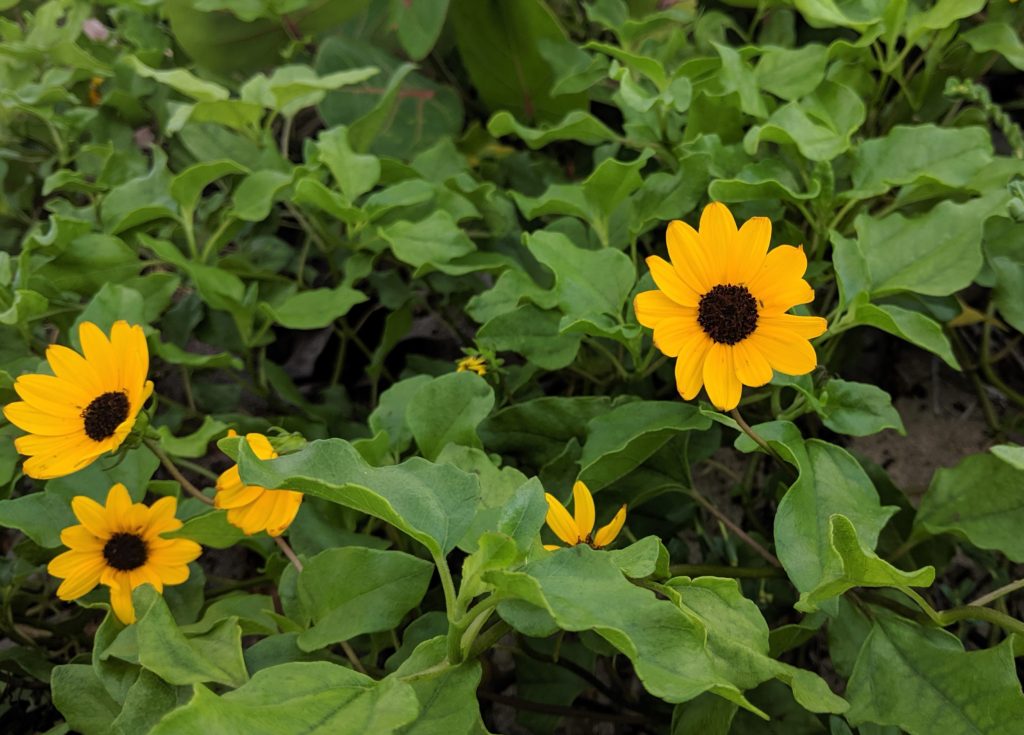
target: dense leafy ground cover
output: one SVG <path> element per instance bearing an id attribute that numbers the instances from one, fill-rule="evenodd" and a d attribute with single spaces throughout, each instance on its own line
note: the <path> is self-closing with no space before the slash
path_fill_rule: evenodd
<path id="1" fill-rule="evenodd" d="M 1024 139 L 1019 128 L 1024 12 L 1005 0 L 391 0 L 3 1 L 0 28 L 0 395 L 7 421 L 0 425 L 0 727 L 4 732 L 151 735 L 589 733 L 1004 734 L 1024 733 L 1024 703 L 1016 660 L 1024 651 Z"/>

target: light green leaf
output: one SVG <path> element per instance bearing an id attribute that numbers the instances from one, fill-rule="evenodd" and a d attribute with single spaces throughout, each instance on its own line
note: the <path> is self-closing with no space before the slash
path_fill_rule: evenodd
<path id="1" fill-rule="evenodd" d="M 1019 331 L 1024 331 L 1024 253 L 1020 247 L 1020 238 L 1024 230 L 1024 226 L 1005 217 L 993 217 L 986 222 L 983 245 L 986 262 L 991 270 L 995 281 L 992 296 L 1003 319 Z"/>
<path id="2" fill-rule="evenodd" d="M 282 198 L 286 189 L 293 183 L 295 173 L 286 173 L 274 170 L 262 170 L 253 172 L 244 178 L 235 189 L 232 197 L 233 207 L 231 214 L 241 220 L 252 222 L 260 222 L 268 217 L 275 202 Z"/>
<path id="3" fill-rule="evenodd" d="M 434 460 L 445 446 L 451 443 L 480 448 L 480 442 L 475 428 L 489 413 L 494 404 L 494 391 L 484 379 L 470 371 L 447 373 L 422 385 L 408 403 L 405 414 L 406 422 L 421 452 L 427 459 Z"/>
<path id="4" fill-rule="evenodd" d="M 987 22 L 966 31 L 959 36 L 960 40 L 966 42 L 976 53 L 983 54 L 993 51 L 1000 53 L 1007 61 L 1019 70 L 1024 70 L 1024 46 L 1018 33 L 1008 23 L 996 22 Z"/>
<path id="5" fill-rule="evenodd" d="M 155 220 L 176 217 L 178 203 L 170 195 L 171 177 L 166 168 L 166 156 L 158 147 L 154 151 L 152 168 L 147 174 L 130 180 L 112 189 L 104 196 L 100 206 L 100 220 L 106 232 L 116 234 Z"/>
<path id="6" fill-rule="evenodd" d="M 474 244 L 458 226 L 450 213 L 444 210 L 437 210 L 425 219 L 417 222 L 399 221 L 380 229 L 380 236 L 389 243 L 393 252 L 398 259 L 418 268 L 439 263 L 446 263 L 476 250 Z"/>
<path id="7" fill-rule="evenodd" d="M 503 110 L 495 113 L 487 123 L 487 131 L 494 136 L 515 135 L 526 143 L 531 149 L 536 150 L 556 141 L 571 140 L 590 145 L 594 145 L 618 139 L 617 134 L 588 112 L 581 110 L 573 110 L 558 122 L 538 127 L 530 127 L 519 123 L 511 113 Z"/>
<path id="8" fill-rule="evenodd" d="M 828 60 L 828 49 L 823 45 L 811 43 L 797 48 L 768 47 L 764 49 L 755 69 L 757 84 L 763 89 L 787 101 L 791 101 L 812 93 L 825 77 L 825 71 Z"/>
<path id="9" fill-rule="evenodd" d="M 992 454 L 985 453 L 968 456 L 953 468 L 939 468 L 935 473 L 915 518 L 915 531 L 919 533 L 937 534 L 951 532 L 966 538 L 973 544 L 981 548 L 1001 551 L 1014 561 L 1024 562 L 1024 538 L 1020 531 L 1024 518 L 1024 471 Z"/>
<path id="10" fill-rule="evenodd" d="M 53 704 L 75 730 L 83 735 L 106 735 L 111 732 L 111 725 L 121 708 L 108 694 L 91 666 L 79 664 L 69 664 L 54 667 L 51 676 Z"/>
<path id="11" fill-rule="evenodd" d="M 732 178 L 713 180 L 708 188 L 708 195 L 717 201 L 734 202 L 780 198 L 795 202 L 814 199 L 821 194 L 821 186 L 817 180 L 811 181 L 807 191 L 803 191 L 804 186 L 798 182 L 792 170 L 781 161 L 773 158 L 769 158 L 747 165 Z"/>
<path id="12" fill-rule="evenodd" d="M 245 482 L 271 488 L 285 487 L 313 495 L 372 515 L 390 523 L 422 543 L 435 554 L 445 554 L 457 544 L 472 520 L 480 495 L 478 479 L 449 465 L 434 465 L 418 457 L 396 466 L 371 468 L 350 444 L 340 439 L 312 441 L 298 452 L 265 462 L 258 460 L 246 443 L 240 445 L 239 464 L 242 478 Z"/>
<path id="13" fill-rule="evenodd" d="M 333 289 L 323 288 L 313 289 L 291 294 L 274 305 L 262 301 L 260 307 L 277 323 L 288 328 L 302 330 L 319 329 L 330 325 L 337 319 L 348 313 L 353 306 L 368 300 L 366 294 L 343 285 Z"/>
<path id="14" fill-rule="evenodd" d="M 434 573 L 434 564 L 404 553 L 351 546 L 325 550 L 305 563 L 298 579 L 298 594 L 303 606 L 312 618 L 313 626 L 298 635 L 297 644 L 303 651 L 315 651 L 362 634 L 387 630 L 398 626 L 406 614 L 420 602 Z"/>
<path id="15" fill-rule="evenodd" d="M 61 546 L 60 533 L 63 528 L 79 523 L 70 509 L 68 501 L 48 492 L 35 492 L 13 499 L 0 499 L 0 526 L 19 530 L 35 543 L 45 548 L 56 548 Z"/>
<path id="16" fill-rule="evenodd" d="M 852 523 L 844 515 L 836 514 L 829 518 L 830 557 L 826 565 L 825 576 L 814 589 L 802 593 L 795 607 L 804 612 L 812 612 L 818 609 L 819 603 L 837 596 L 854 587 L 929 587 L 935 580 L 935 570 L 931 565 L 910 573 L 903 571 L 883 560 L 862 544 Z"/>
<path id="17" fill-rule="evenodd" d="M 876 305 L 868 303 L 866 295 L 862 294 L 854 302 L 849 312 L 829 329 L 835 334 L 857 326 L 872 326 L 901 338 L 935 354 L 954 369 L 961 369 L 953 353 L 951 345 L 940 324 L 924 314 L 890 304 Z"/>
<path id="18" fill-rule="evenodd" d="M 150 671 L 143 669 L 138 672 L 138 677 L 127 692 L 121 711 L 111 725 L 111 731 L 116 735 L 134 735 L 138 733 L 148 733 L 166 713 L 178 706 L 178 693 L 176 687 L 172 686 Z"/>
<path id="19" fill-rule="evenodd" d="M 228 522 L 226 510 L 213 510 L 192 517 L 185 521 L 182 528 L 176 531 L 163 534 L 167 538 L 184 538 L 191 539 L 205 546 L 213 548 L 230 548 L 245 538 L 245 534 L 237 527 Z"/>
<path id="20" fill-rule="evenodd" d="M 226 100 L 230 95 L 229 90 L 216 83 L 201 79 L 185 69 L 179 68 L 171 70 L 156 70 L 139 61 L 136 57 L 129 56 L 124 59 L 140 76 L 152 79 L 172 88 L 184 95 L 198 101 Z"/>
<path id="21" fill-rule="evenodd" d="M 911 735 L 932 735 L 938 722 L 947 735 L 1013 735 L 1024 718 L 1024 697 L 1015 671 L 1012 642 L 1008 639 L 990 649 L 966 652 L 958 639 L 945 631 L 928 629 L 905 619 L 886 615 L 877 619 L 860 652 L 846 692 L 851 706 L 846 718 L 855 726 L 867 722 L 898 727 Z"/>
<path id="22" fill-rule="evenodd" d="M 206 414 L 200 427 L 187 436 L 175 437 L 166 426 L 156 427 L 160 438 L 160 445 L 169 455 L 194 459 L 206 456 L 209 443 L 225 433 L 228 428 L 227 424 Z"/>
<path id="23" fill-rule="evenodd" d="M 245 174 L 249 172 L 247 168 L 230 159 L 211 160 L 194 164 L 175 176 L 170 182 L 170 194 L 184 212 L 190 213 L 194 211 L 204 188 L 216 180 L 232 174 Z"/>
<path id="24" fill-rule="evenodd" d="M 375 156 L 355 153 L 349 145 L 347 130 L 344 125 L 321 132 L 318 141 L 319 158 L 328 168 L 349 201 L 353 201 L 362 194 L 372 189 L 379 181 L 381 169 L 380 162 Z"/>
<path id="25" fill-rule="evenodd" d="M 561 316 L 556 312 L 542 310 L 531 304 L 523 304 L 513 310 L 493 317 L 477 331 L 477 342 L 480 347 L 500 351 L 517 351 L 531 362 L 546 370 L 558 370 L 568 365 L 575 359 L 581 340 L 580 334 L 561 334 Z"/>
<path id="26" fill-rule="evenodd" d="M 993 454 L 1017 469 L 1024 471 L 1024 446 L 1008 444 L 1001 444 L 990 447 L 989 451 Z"/>
<path id="27" fill-rule="evenodd" d="M 889 428 L 895 429 L 902 435 L 906 434 L 900 415 L 893 406 L 889 394 L 875 385 L 841 380 L 834 377 L 826 383 L 820 395 L 820 405 L 815 408 L 826 427 L 838 433 L 854 436 L 867 436 Z"/>
<path id="28" fill-rule="evenodd" d="M 795 6 L 811 26 L 817 28 L 827 28 L 838 26 L 862 31 L 880 21 L 888 0 L 859 0 L 852 2 L 848 0 L 794 0 Z"/>
<path id="29" fill-rule="evenodd" d="M 410 683 L 420 704 L 420 711 L 415 721 L 398 731 L 402 735 L 483 735 L 487 732 L 482 723 L 476 693 L 481 677 L 481 667 L 478 661 L 469 661 L 456 666 L 445 666 L 446 646 L 445 637 L 439 636 L 421 643 L 390 678 L 398 678 Z"/>

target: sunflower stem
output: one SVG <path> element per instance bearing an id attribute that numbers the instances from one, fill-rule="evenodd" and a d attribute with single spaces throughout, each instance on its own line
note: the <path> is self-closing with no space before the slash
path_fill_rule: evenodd
<path id="1" fill-rule="evenodd" d="M 1019 589 L 1024 588 L 1024 578 L 1010 583 L 984 595 L 979 597 L 973 601 L 968 603 L 968 606 L 985 606 Z"/>
<path id="2" fill-rule="evenodd" d="M 455 665 L 462 662 L 461 640 L 464 630 L 460 624 L 460 607 L 451 573 L 446 560 L 442 554 L 434 553 L 433 557 L 440 579 L 445 599 L 449 628 L 447 640 L 447 656 L 450 664 Z"/>
<path id="3" fill-rule="evenodd" d="M 180 471 L 173 461 L 160 447 L 156 442 L 147 437 L 143 439 L 143 443 L 150 449 L 159 460 L 168 473 L 174 478 L 185 491 L 194 497 L 208 505 L 213 505 L 213 501 L 192 484 Z"/>
<path id="4" fill-rule="evenodd" d="M 700 504 L 718 520 L 728 528 L 740 539 L 749 546 L 772 566 L 778 568 L 782 566 L 778 558 L 744 531 L 695 488 L 686 488 L 685 492 Z"/>
<path id="5" fill-rule="evenodd" d="M 766 440 L 759 435 L 744 419 L 737 408 L 730 410 L 730 414 L 740 427 L 743 432 L 768 454 L 774 458 L 785 468 L 792 471 L 792 466 L 788 463 L 778 454 L 776 450 L 769 445 Z"/>

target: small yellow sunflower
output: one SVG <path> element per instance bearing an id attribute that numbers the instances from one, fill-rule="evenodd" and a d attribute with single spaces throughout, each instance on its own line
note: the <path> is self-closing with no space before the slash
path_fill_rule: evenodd
<path id="1" fill-rule="evenodd" d="M 200 556 L 201 546 L 190 539 L 163 539 L 160 534 L 180 529 L 183 523 L 175 517 L 177 501 L 172 497 L 161 498 L 150 507 L 140 503 L 133 503 L 125 486 L 119 483 L 110 488 L 105 506 L 86 496 L 75 496 L 71 507 L 80 524 L 65 528 L 61 533 L 61 542 L 70 549 L 54 558 L 48 565 L 49 574 L 64 580 L 56 591 L 60 600 L 70 601 L 84 596 L 99 584 L 109 587 L 111 607 L 119 620 L 126 624 L 134 623 L 136 618 L 132 600 L 132 590 L 146 582 L 162 593 L 164 585 L 182 584 L 189 576 L 188 564 Z"/>
<path id="2" fill-rule="evenodd" d="M 655 255 L 646 259 L 658 290 L 639 293 L 633 303 L 639 323 L 654 330 L 654 344 L 667 356 L 676 358 L 675 375 L 678 391 L 685 400 L 693 399 L 704 386 L 712 403 L 720 410 L 732 410 L 738 405 L 743 385 L 757 387 L 771 381 L 774 370 L 798 376 L 814 370 L 818 360 L 809 339 L 819 336 L 828 328 L 824 318 L 786 314 L 792 306 L 812 302 L 815 293 L 803 277 L 808 263 L 802 248 L 782 244 L 769 251 L 771 224 L 766 217 L 753 217 L 738 230 L 732 215 L 723 203 L 710 203 L 701 214 L 699 232 L 680 220 L 669 223 L 666 240 L 671 263 Z"/>
<path id="3" fill-rule="evenodd" d="M 474 372 L 482 377 L 486 375 L 487 371 L 487 364 L 485 358 L 478 356 L 468 356 L 459 360 L 457 364 L 457 372 L 469 371 Z"/>
<path id="4" fill-rule="evenodd" d="M 545 497 L 548 504 L 548 512 L 546 516 L 546 523 L 559 538 L 570 546 L 584 543 L 596 549 L 604 547 L 613 542 L 622 528 L 626 518 L 626 505 L 623 505 L 609 523 L 598 530 L 596 534 L 591 535 L 595 524 L 595 507 L 592 495 L 585 483 L 578 481 L 573 486 L 574 517 L 570 515 L 564 506 L 551 494 L 546 493 Z M 545 544 L 544 549 L 553 550 L 561 547 Z"/>
<path id="5" fill-rule="evenodd" d="M 283 489 L 269 489 L 254 485 L 246 485 L 241 481 L 237 463 L 221 474 L 216 483 L 215 507 L 227 510 L 228 521 L 250 536 L 264 530 L 272 537 L 281 535 L 293 521 L 300 507 L 303 497 L 301 492 Z M 245 438 L 249 446 L 259 459 L 266 460 L 279 457 L 265 435 L 257 433 L 248 433 Z M 228 436 L 237 436 L 236 432 L 230 430 Z"/>
<path id="6" fill-rule="evenodd" d="M 143 405 L 152 393 L 153 385 L 147 378 L 149 363 L 147 343 L 141 326 L 119 321 L 113 325 L 109 340 L 97 325 L 87 321 L 80 324 L 79 333 L 83 354 L 61 345 L 49 345 L 45 356 L 54 375 L 34 374 L 18 376 L 13 387 L 22 400 L 6 405 L 2 411 L 9 422 L 29 433 L 14 440 L 16 449 L 27 457 L 23 471 L 32 478 L 49 479 L 67 475 L 86 467 L 101 455 L 116 450 L 129 434 Z"/>

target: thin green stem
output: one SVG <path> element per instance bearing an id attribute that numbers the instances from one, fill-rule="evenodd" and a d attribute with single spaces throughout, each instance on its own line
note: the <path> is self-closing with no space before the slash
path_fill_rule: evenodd
<path id="1" fill-rule="evenodd" d="M 990 299 L 986 311 L 986 316 L 982 329 L 982 336 L 979 360 L 981 369 L 987 380 L 1011 400 L 1024 407 L 1024 396 L 1006 384 L 996 372 L 993 366 L 991 356 L 991 336 L 992 326 L 995 316 L 995 301 Z"/>
<path id="2" fill-rule="evenodd" d="M 687 576 L 691 577 L 704 576 L 713 576 L 730 578 L 745 579 L 780 578 L 785 577 L 784 571 L 777 567 L 737 567 L 725 565 L 695 564 L 676 564 L 669 567 L 670 573 L 675 576 Z"/>
<path id="3" fill-rule="evenodd" d="M 973 601 L 968 603 L 968 606 L 985 606 L 1019 589 L 1024 588 L 1024 578 L 1010 583 L 979 597 Z"/>
<path id="4" fill-rule="evenodd" d="M 173 461 L 162 449 L 156 442 L 147 437 L 143 439 L 143 443 L 150 449 L 159 460 L 168 473 L 174 478 L 185 491 L 194 497 L 208 505 L 213 505 L 213 501 L 205 495 L 181 473 Z"/>
<path id="5" fill-rule="evenodd" d="M 625 380 L 629 378 L 629 374 L 625 369 L 619 359 L 609 350 L 605 347 L 596 339 L 593 339 L 588 342 L 589 345 L 608 359 L 612 364 L 616 372 L 621 379 Z"/>
<path id="6" fill-rule="evenodd" d="M 454 582 L 446 560 L 442 554 L 432 553 L 433 559 L 437 568 L 445 599 L 446 609 L 449 628 L 447 644 L 448 652 L 448 662 L 454 665 L 460 663 L 462 659 L 461 640 L 463 630 L 459 625 L 460 611 Z"/>
<path id="7" fill-rule="evenodd" d="M 698 491 L 694 487 L 683 490 L 713 515 L 723 524 L 771 565 L 778 568 L 781 564 L 777 557 L 752 538 Z"/>

